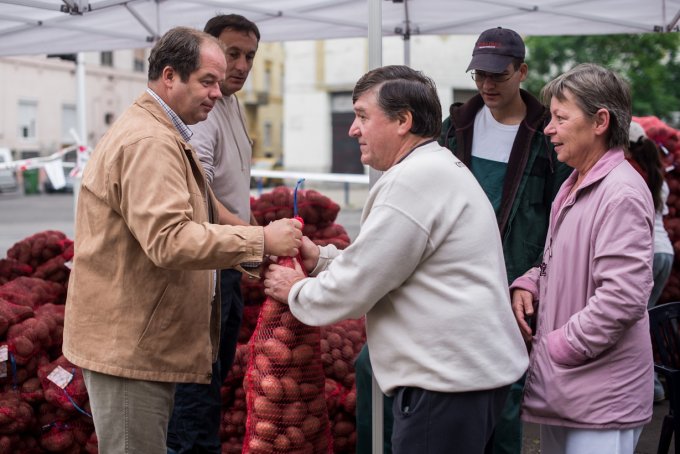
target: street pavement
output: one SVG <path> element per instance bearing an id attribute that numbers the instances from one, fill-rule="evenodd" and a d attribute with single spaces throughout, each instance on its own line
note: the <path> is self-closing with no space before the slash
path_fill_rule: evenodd
<path id="1" fill-rule="evenodd" d="M 46 194 L 26 195 L 19 193 L 0 193 L 0 258 L 6 257 L 6 250 L 16 242 L 35 233 L 45 230 L 59 230 L 65 233 L 69 238 L 73 238 L 74 200 L 73 194 Z M 361 211 L 367 192 L 365 186 L 351 186 L 348 193 L 343 186 L 317 186 L 307 185 L 306 188 L 315 188 L 341 205 L 341 210 L 336 221 L 345 227 L 351 239 L 355 239 L 358 233 Z M 654 415 L 652 421 L 643 429 L 635 454 L 656 454 L 660 430 L 664 415 L 668 413 L 668 400 L 654 405 Z M 524 433 L 523 454 L 540 454 L 537 426 L 533 424 L 524 424 Z M 672 442 L 669 452 L 673 452 L 674 446 Z"/>

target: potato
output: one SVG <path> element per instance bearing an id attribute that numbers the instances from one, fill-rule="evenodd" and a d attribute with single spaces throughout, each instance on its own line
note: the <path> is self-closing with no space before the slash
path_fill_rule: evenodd
<path id="1" fill-rule="evenodd" d="M 303 422 L 307 414 L 307 407 L 304 403 L 297 401 L 299 402 L 294 402 L 288 405 L 283 409 L 282 422 L 287 425 L 299 425 L 302 420 Z"/>
<path id="2" fill-rule="evenodd" d="M 287 436 L 280 434 L 282 435 L 278 435 L 274 441 L 274 447 L 276 451 L 274 452 L 285 452 L 289 449 L 291 448 L 292 444 L 288 437 L 285 437 Z"/>
<path id="3" fill-rule="evenodd" d="M 317 417 L 312 415 L 308 415 L 304 420 L 301 427 L 304 434 L 307 439 L 311 438 L 317 434 L 321 428 L 321 420 Z"/>
<path id="4" fill-rule="evenodd" d="M 276 323 L 279 319 L 282 314 L 288 312 L 287 305 L 284 304 L 272 299 L 268 299 L 266 303 L 262 305 L 261 314 L 262 319 L 272 324 Z"/>
<path id="5" fill-rule="evenodd" d="M 292 357 L 291 350 L 283 343 L 279 340 L 274 338 L 270 338 L 265 341 L 263 345 L 263 350 L 265 353 L 274 364 L 280 366 L 287 366 L 291 361 Z"/>
<path id="6" fill-rule="evenodd" d="M 333 367 L 334 373 L 337 378 L 341 380 L 349 373 L 349 367 L 345 361 L 343 360 L 336 360 L 333 365 Z"/>
<path id="7" fill-rule="evenodd" d="M 299 427 L 290 426 L 285 429 L 285 434 L 293 447 L 300 447 L 304 445 L 305 441 L 305 437 L 302 431 Z"/>
<path id="8" fill-rule="evenodd" d="M 255 431 L 256 435 L 264 439 L 268 440 L 272 440 L 277 437 L 278 431 L 277 427 L 274 423 L 267 421 L 258 421 L 255 426 Z"/>
<path id="9" fill-rule="evenodd" d="M 250 454 L 271 454 L 273 449 L 273 445 L 262 439 L 257 437 L 253 437 L 249 442 L 248 446 Z"/>
<path id="10" fill-rule="evenodd" d="M 325 353 L 329 353 L 330 351 L 330 347 L 327 339 L 320 339 L 320 350 L 322 354 Z"/>
<path id="11" fill-rule="evenodd" d="M 305 374 L 306 371 L 299 367 L 288 367 L 285 372 L 287 376 L 288 376 L 293 379 L 296 383 L 299 383 L 303 381 Z"/>
<path id="12" fill-rule="evenodd" d="M 333 433 L 337 436 L 346 437 L 350 435 L 351 433 L 355 431 L 355 426 L 352 422 L 348 421 L 339 421 L 333 425 Z"/>
<path id="13" fill-rule="evenodd" d="M 301 398 L 301 394 L 300 387 L 297 382 L 293 377 L 289 376 L 285 376 L 281 378 L 280 382 L 282 386 L 285 400 L 288 402 L 299 401 Z"/>
<path id="14" fill-rule="evenodd" d="M 284 395 L 284 389 L 281 383 L 274 375 L 268 375 L 261 379 L 260 386 L 264 394 L 270 401 L 275 402 L 279 402 L 283 399 Z"/>
<path id="15" fill-rule="evenodd" d="M 348 361 L 353 361 L 355 356 L 355 352 L 352 346 L 349 346 L 345 345 L 342 349 L 342 358 Z"/>
<path id="16" fill-rule="evenodd" d="M 287 312 L 282 313 L 280 319 L 282 325 L 290 329 L 292 329 L 296 332 L 300 331 L 300 328 L 304 326 L 300 321 L 296 319 L 290 311 L 285 311 Z"/>
<path id="17" fill-rule="evenodd" d="M 271 421 L 275 421 L 279 419 L 281 415 L 281 409 L 278 405 L 274 403 L 264 396 L 257 396 L 254 401 L 253 405 L 256 415 L 261 418 L 265 418 Z"/>
<path id="18" fill-rule="evenodd" d="M 319 394 L 319 389 L 316 385 L 309 383 L 303 383 L 299 385 L 302 399 L 306 401 L 313 399 Z"/>
<path id="19" fill-rule="evenodd" d="M 272 372 L 272 367 L 270 359 L 266 355 L 262 354 L 258 354 L 255 358 L 255 365 L 258 371 L 259 371 L 263 374 L 268 374 Z"/>
<path id="20" fill-rule="evenodd" d="M 308 364 L 314 357 L 314 349 L 310 345 L 302 344 L 292 350 L 292 360 L 293 364 L 300 366 L 304 366 Z"/>
<path id="21" fill-rule="evenodd" d="M 289 329 L 284 326 L 280 326 L 273 329 L 273 336 L 280 341 L 289 347 L 295 343 L 296 337 L 294 333 Z"/>
<path id="22" fill-rule="evenodd" d="M 327 410 L 326 400 L 324 396 L 319 396 L 313 400 L 308 403 L 308 413 L 318 416 L 322 416 Z"/>
<path id="23" fill-rule="evenodd" d="M 342 337 L 339 334 L 335 333 L 329 333 L 326 338 L 330 347 L 333 348 L 337 348 L 342 347 L 343 343 Z"/>

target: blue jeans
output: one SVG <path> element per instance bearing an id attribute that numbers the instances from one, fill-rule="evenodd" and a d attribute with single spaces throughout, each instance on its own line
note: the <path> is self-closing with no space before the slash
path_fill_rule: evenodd
<path id="1" fill-rule="evenodd" d="M 178 384 L 176 388 L 174 409 L 169 423 L 167 444 L 169 453 L 200 453 L 221 454 L 221 441 L 219 435 L 221 419 L 221 401 L 220 388 L 233 363 L 243 311 L 243 302 L 240 290 L 241 273 L 231 269 L 221 270 L 221 328 L 218 359 L 213 365 L 213 377 L 210 385 L 196 384 Z"/>

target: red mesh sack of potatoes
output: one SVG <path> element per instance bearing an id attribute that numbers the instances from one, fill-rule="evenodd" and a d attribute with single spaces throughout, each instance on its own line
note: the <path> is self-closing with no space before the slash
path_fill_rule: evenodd
<path id="1" fill-rule="evenodd" d="M 0 297 L 0 337 L 5 334 L 9 327 L 24 320 L 33 316 L 34 312 L 31 307 L 14 304 Z"/>
<path id="2" fill-rule="evenodd" d="M 54 361 L 38 368 L 38 376 L 43 387 L 45 400 L 54 406 L 69 411 L 77 411 L 85 414 L 85 404 L 89 401 L 81 369 L 72 364 L 62 355 Z"/>
<path id="3" fill-rule="evenodd" d="M 279 186 L 274 188 L 271 192 L 262 194 L 259 199 L 251 200 L 251 210 L 253 215 L 260 225 L 266 225 L 274 220 L 293 217 L 293 195 L 292 190 L 284 186 Z"/>
<path id="4" fill-rule="evenodd" d="M 65 300 L 66 290 L 62 284 L 56 283 L 33 277 L 19 277 L 0 286 L 0 297 L 15 304 L 22 305 L 34 308 L 40 305 L 50 303 L 59 304 L 63 304 Z"/>
<path id="5" fill-rule="evenodd" d="M 321 358 L 326 377 L 331 378 L 348 389 L 353 388 L 355 380 L 354 362 L 366 340 L 364 319 L 347 320 L 331 325 L 322 327 L 320 344 Z"/>
<path id="6" fill-rule="evenodd" d="M 70 259 L 60 254 L 48 260 L 37 267 L 32 275 L 34 277 L 58 283 L 67 286 L 68 281 L 70 274 L 70 268 L 65 265 Z"/>
<path id="7" fill-rule="evenodd" d="M 344 250 L 350 243 L 350 239 L 348 233 L 342 225 L 333 223 L 317 229 L 313 234 L 312 233 L 309 237 L 314 243 L 320 246 L 325 246 L 329 244 L 333 244 L 339 249 Z"/>
<path id="8" fill-rule="evenodd" d="M 46 347 L 51 343 L 49 327 L 45 322 L 33 317 L 25 320 L 20 323 L 10 326 L 7 332 L 7 343 L 10 354 L 14 355 L 14 358 L 17 364 L 22 365 L 26 364 Z"/>
<path id="9" fill-rule="evenodd" d="M 310 225 L 326 225 L 334 222 L 340 210 L 339 205 L 326 196 L 315 190 L 302 190 L 298 191 L 298 215 L 304 220 L 305 226 Z"/>
<path id="10" fill-rule="evenodd" d="M 73 417 L 63 421 L 56 421 L 42 426 L 38 442 L 43 449 L 49 452 L 69 453 L 80 454 L 90 438 L 93 432 L 93 428 L 92 424 L 78 417 Z"/>
<path id="11" fill-rule="evenodd" d="M 30 427 L 34 419 L 34 415 L 33 410 L 30 404 L 21 399 L 20 394 L 15 391 L 11 390 L 0 394 L 0 434 L 17 434 L 22 432 Z"/>
<path id="12" fill-rule="evenodd" d="M 21 276 L 30 276 L 33 272 L 33 267 L 30 266 L 15 259 L 9 258 L 0 259 L 0 285 L 4 284 L 9 281 Z"/>
<path id="13" fill-rule="evenodd" d="M 73 242 L 62 232 L 53 230 L 47 230 L 28 237 L 14 244 L 7 252 L 7 256 L 36 268 L 41 264 L 56 256 L 63 254 L 66 249 L 71 246 Z"/>
<path id="14" fill-rule="evenodd" d="M 336 219 L 340 209 L 339 205 L 326 196 L 315 190 L 297 190 L 297 197 L 298 215 L 304 221 L 303 234 L 311 237 L 317 230 L 319 226 L 324 226 L 333 223 Z M 265 225 L 272 221 L 293 216 L 294 194 L 293 189 L 283 186 L 277 186 L 271 192 L 262 194 L 259 199 L 251 199 L 251 210 L 260 225 Z"/>
<path id="15" fill-rule="evenodd" d="M 332 452 L 332 442 L 324 391 L 324 377 L 320 357 L 320 328 L 304 325 L 293 316 L 287 305 L 268 297 L 263 304 L 258 323 L 250 342 L 250 360 L 244 383 L 246 389 L 248 414 L 243 452 L 253 454 L 289 453 L 302 454 L 327 454 Z M 294 267 L 292 258 L 279 258 L 279 265 Z"/>

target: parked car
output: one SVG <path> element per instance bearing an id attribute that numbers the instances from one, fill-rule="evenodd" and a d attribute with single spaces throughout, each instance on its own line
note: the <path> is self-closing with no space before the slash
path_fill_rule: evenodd
<path id="1" fill-rule="evenodd" d="M 14 168 L 0 168 L 0 192 L 17 191 L 18 185 Z M 12 156 L 10 150 L 7 148 L 0 148 L 0 164 L 4 164 L 12 162 Z"/>

